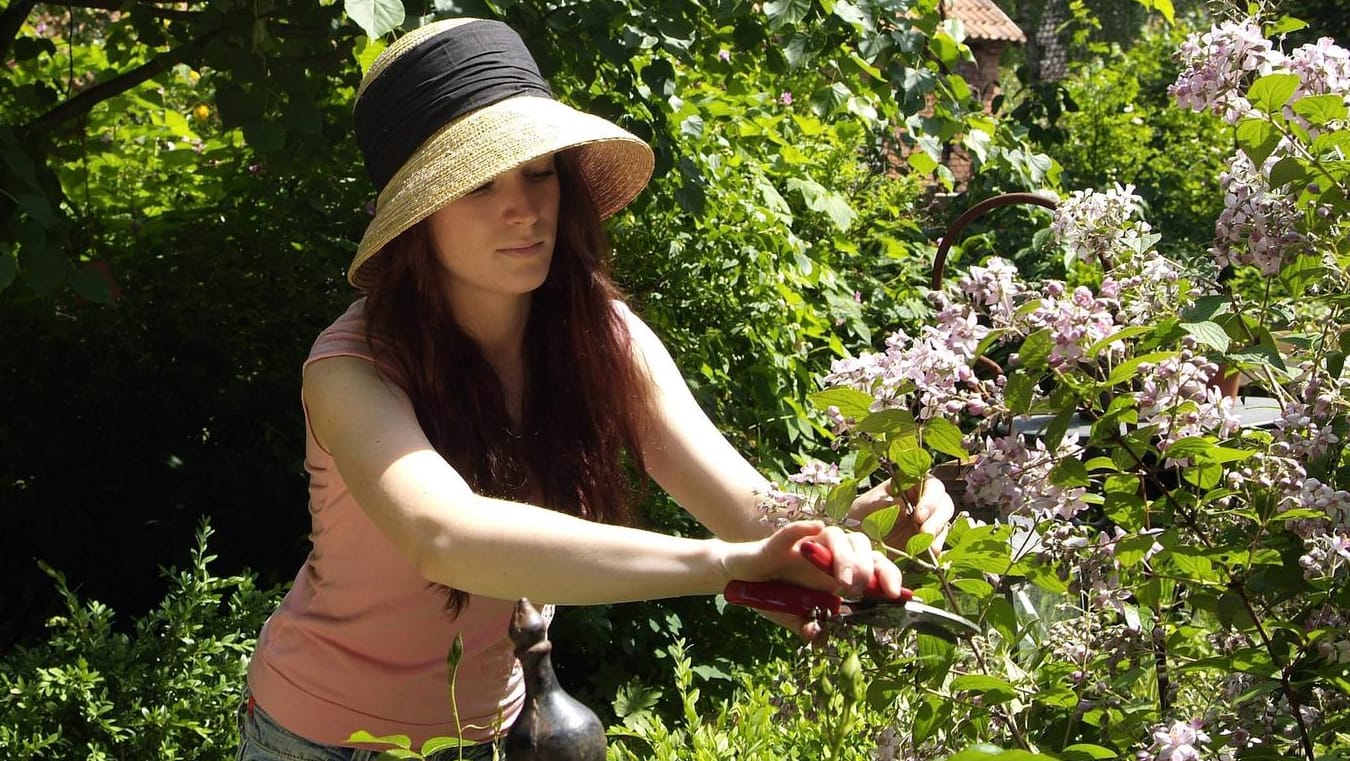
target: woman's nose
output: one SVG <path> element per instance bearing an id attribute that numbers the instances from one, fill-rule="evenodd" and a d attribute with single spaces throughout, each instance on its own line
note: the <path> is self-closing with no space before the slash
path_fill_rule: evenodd
<path id="1" fill-rule="evenodd" d="M 502 214 L 509 222 L 524 223 L 532 222 L 538 219 L 540 211 L 540 201 L 527 183 L 518 180 L 508 183 L 503 189 L 502 197 L 503 201 Z"/>

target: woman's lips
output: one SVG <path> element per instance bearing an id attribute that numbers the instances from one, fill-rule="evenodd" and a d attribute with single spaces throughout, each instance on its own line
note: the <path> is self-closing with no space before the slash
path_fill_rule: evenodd
<path id="1" fill-rule="evenodd" d="M 544 241 L 535 241 L 514 246 L 500 248 L 499 250 L 503 253 L 514 256 L 527 256 L 536 254 L 542 252 Z"/>

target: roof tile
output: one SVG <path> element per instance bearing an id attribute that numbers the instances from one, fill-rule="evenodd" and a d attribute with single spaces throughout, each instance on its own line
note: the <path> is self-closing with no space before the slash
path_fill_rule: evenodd
<path id="1" fill-rule="evenodd" d="M 1001 10 L 993 0 L 943 0 L 944 9 L 948 17 L 960 19 L 964 24 L 967 37 L 972 39 L 999 40 L 1025 44 L 1026 38 L 1019 26 Z"/>

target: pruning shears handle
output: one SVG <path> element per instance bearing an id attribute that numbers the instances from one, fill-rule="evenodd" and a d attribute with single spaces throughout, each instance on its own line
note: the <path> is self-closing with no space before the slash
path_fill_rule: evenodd
<path id="1" fill-rule="evenodd" d="M 737 580 L 727 584 L 723 593 L 728 602 L 767 611 L 810 617 L 836 618 L 840 615 L 843 598 L 832 593 L 800 586 L 789 582 L 775 581 L 750 582 Z M 799 550 L 804 558 L 826 573 L 833 573 L 833 554 L 825 546 L 812 541 L 800 543 Z M 902 604 L 913 598 L 913 591 L 902 587 L 900 597 L 887 597 L 881 588 L 878 576 L 874 574 L 864 593 L 864 599 L 887 600 Z"/>

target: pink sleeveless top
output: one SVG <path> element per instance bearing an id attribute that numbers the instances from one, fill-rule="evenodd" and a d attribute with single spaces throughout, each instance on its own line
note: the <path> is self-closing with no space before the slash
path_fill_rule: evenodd
<path id="1" fill-rule="evenodd" d="M 259 705 L 288 730 L 320 744 L 345 745 L 350 734 L 363 729 L 376 735 L 407 734 L 415 749 L 432 736 L 458 736 L 450 699 L 447 657 L 457 634 L 463 638 L 463 654 L 456 676 L 455 695 L 464 738 L 485 742 L 513 722 L 523 703 L 523 678 L 506 631 L 514 602 L 474 596 L 458 618 L 446 613 L 447 593 L 429 583 L 368 518 L 349 492 L 330 455 L 315 441 L 306 412 L 306 451 L 313 548 L 282 603 L 263 627 L 248 672 L 249 689 Z M 328 357 L 349 356 L 374 360 L 366 336 L 363 299 L 356 302 L 317 339 L 305 364 Z M 393 368 L 380 367 L 388 377 L 398 378 Z"/>

